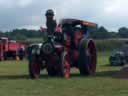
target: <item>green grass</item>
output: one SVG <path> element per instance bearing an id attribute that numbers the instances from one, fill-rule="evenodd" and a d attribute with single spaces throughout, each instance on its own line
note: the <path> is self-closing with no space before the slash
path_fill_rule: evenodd
<path id="1" fill-rule="evenodd" d="M 96 76 L 91 77 L 82 77 L 79 75 L 79 71 L 76 69 L 72 69 L 72 76 L 70 79 L 56 78 L 58 77 L 52 78 L 47 76 L 45 71 L 43 72 L 42 73 L 41 79 L 37 80 L 32 80 L 28 78 L 27 62 L 26 60 L 22 62 L 20 61 L 8 61 L 0 62 L 0 96 L 128 96 L 128 81 L 126 80 L 113 78 L 112 76 L 117 72 L 119 71 L 121 67 L 114 67 L 108 66 L 108 57 L 110 53 L 108 52 L 104 53 L 99 53 L 98 56 L 98 60 L 97 71 Z"/>
<path id="2" fill-rule="evenodd" d="M 33 43 L 38 42 L 39 42 L 39 43 L 43 41 L 45 39 L 41 38 L 30 38 L 26 40 L 28 41 L 26 42 L 35 42 Z"/>

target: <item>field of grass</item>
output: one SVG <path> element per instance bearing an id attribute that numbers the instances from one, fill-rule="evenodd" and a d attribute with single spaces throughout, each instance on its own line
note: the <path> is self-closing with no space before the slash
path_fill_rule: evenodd
<path id="1" fill-rule="evenodd" d="M 0 62 L 0 96 L 128 96 L 128 81 L 126 80 L 113 78 L 113 75 L 117 73 L 121 68 L 122 67 L 114 67 L 108 66 L 108 59 L 109 53 L 105 52 L 107 53 L 99 53 L 98 60 L 97 71 L 96 76 L 91 77 L 82 77 L 79 75 L 79 71 L 76 69 L 72 69 L 72 76 L 70 79 L 56 78 L 58 77 L 52 78 L 47 76 L 45 71 L 43 72 L 42 73 L 41 79 L 37 80 L 33 80 L 29 79 L 28 74 L 27 66 L 27 61 L 25 60 L 21 62 L 22 61 L 8 61 Z"/>

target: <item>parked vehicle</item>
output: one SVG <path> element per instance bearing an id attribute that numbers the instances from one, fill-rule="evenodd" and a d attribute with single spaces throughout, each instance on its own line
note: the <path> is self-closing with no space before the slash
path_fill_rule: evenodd
<path id="1" fill-rule="evenodd" d="M 122 66 L 128 63 L 128 46 L 126 45 L 124 46 L 119 49 L 114 50 L 109 58 L 109 61 L 112 66 Z"/>
<path id="2" fill-rule="evenodd" d="M 114 53 L 110 56 L 109 61 L 112 66 L 117 66 L 126 64 L 125 56 L 124 52 L 120 51 L 118 51 Z"/>
<path id="3" fill-rule="evenodd" d="M 25 44 L 19 43 L 14 40 L 9 40 L 8 38 L 4 37 L 0 37 L 0 60 L 5 60 L 11 57 L 12 58 L 16 59 L 16 56 L 21 56 L 22 53 L 19 53 L 19 50 L 22 49 L 25 51 Z"/>
<path id="4" fill-rule="evenodd" d="M 59 28 L 63 31 L 61 32 L 56 32 L 52 35 L 47 36 L 48 39 L 44 42 L 41 44 L 35 44 L 34 46 L 30 46 L 29 61 L 29 74 L 31 78 L 39 78 L 41 70 L 46 68 L 47 71 L 49 76 L 59 76 L 63 77 L 68 78 L 71 76 L 71 68 L 74 67 L 78 68 L 80 72 L 80 74 L 84 76 L 89 75 L 94 75 L 96 71 L 96 64 L 97 60 L 96 47 L 94 41 L 91 37 L 91 32 L 94 31 L 93 29 L 97 28 L 97 24 L 80 20 L 72 19 L 63 19 L 59 24 Z"/>

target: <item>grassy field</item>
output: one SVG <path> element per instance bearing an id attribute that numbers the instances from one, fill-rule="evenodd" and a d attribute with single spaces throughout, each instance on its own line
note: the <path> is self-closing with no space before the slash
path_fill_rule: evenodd
<path id="1" fill-rule="evenodd" d="M 79 71 L 76 69 L 72 69 L 72 76 L 71 78 L 66 80 L 62 78 L 51 78 L 47 76 L 45 71 L 43 72 L 42 73 L 41 79 L 37 80 L 33 80 L 29 79 L 28 74 L 27 66 L 27 62 L 25 59 L 23 62 L 15 61 L 8 61 L 0 62 L 0 96 L 128 96 L 128 81 L 126 80 L 113 78 L 113 75 L 117 73 L 120 69 L 122 67 L 114 67 L 108 66 L 108 59 L 109 53 L 99 53 L 98 60 L 97 71 L 96 76 L 91 77 L 82 77 L 79 75 Z"/>

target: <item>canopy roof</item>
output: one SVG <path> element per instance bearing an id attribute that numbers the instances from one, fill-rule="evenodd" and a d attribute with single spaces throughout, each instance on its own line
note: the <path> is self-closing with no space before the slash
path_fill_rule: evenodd
<path id="1" fill-rule="evenodd" d="M 75 26 L 76 25 L 81 25 L 89 27 L 97 27 L 97 24 L 92 22 L 85 21 L 76 19 L 72 19 L 68 18 L 66 19 L 62 19 L 59 24 L 61 25 L 70 24 Z"/>

